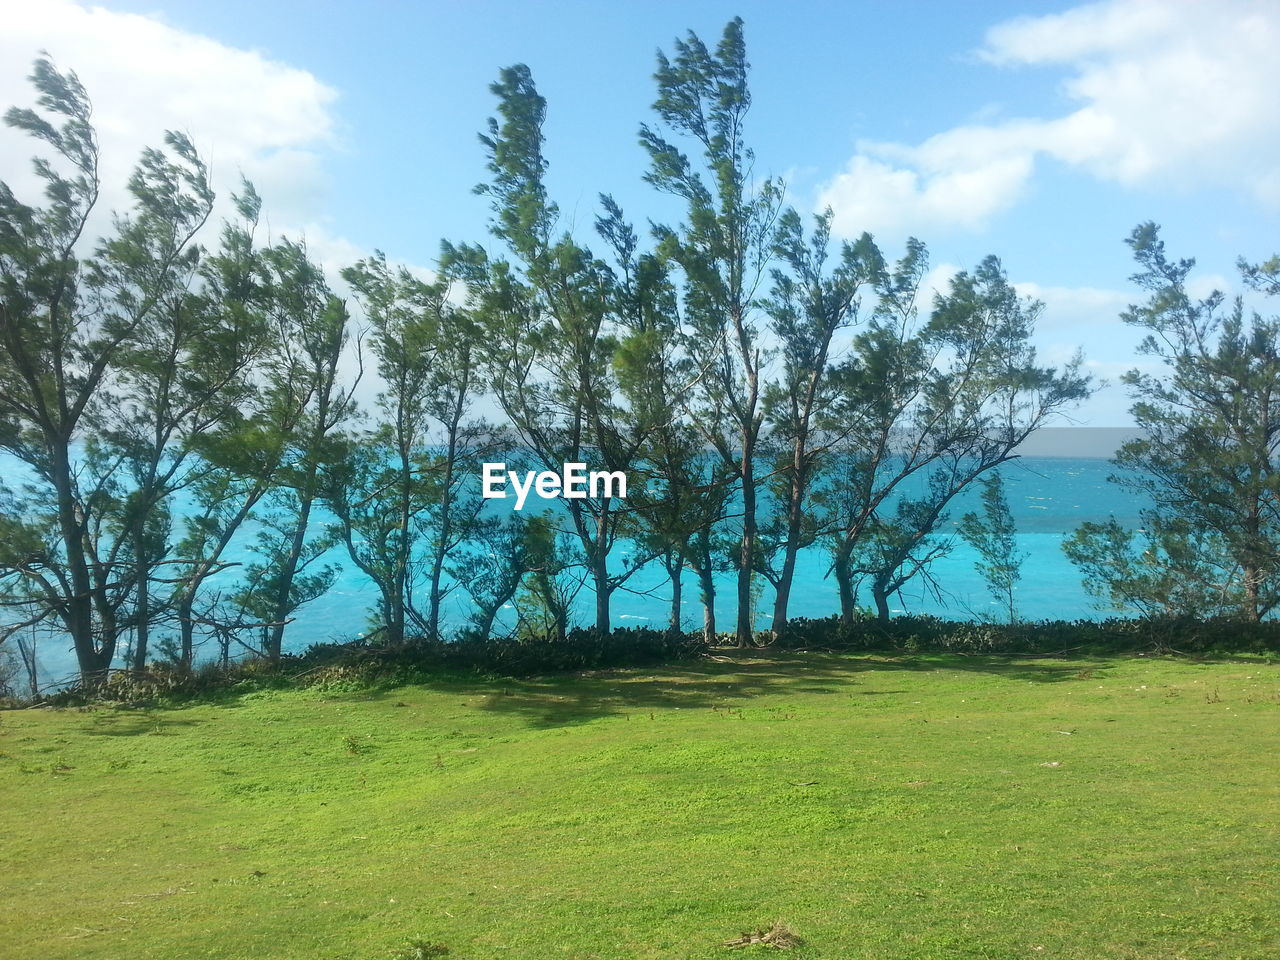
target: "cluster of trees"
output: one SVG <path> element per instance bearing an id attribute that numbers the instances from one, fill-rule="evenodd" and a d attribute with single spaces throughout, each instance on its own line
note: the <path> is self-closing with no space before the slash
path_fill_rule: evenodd
<path id="1" fill-rule="evenodd" d="M 611 600 L 644 565 L 659 564 L 671 580 L 670 626 L 680 629 L 685 572 L 697 581 L 708 639 L 716 636 L 715 593 L 726 572 L 736 583 L 736 642 L 752 643 L 763 583 L 773 587 L 772 636 L 784 635 L 799 551 L 825 545 L 844 620 L 857 616 L 860 590 L 886 619 L 891 598 L 950 547 L 938 534 L 957 495 L 1010 459 L 1026 436 L 1090 392 L 1078 359 L 1058 370 L 1039 365 L 1031 340 L 1042 305 L 1019 296 L 993 256 L 925 302 L 926 247 L 912 239 L 898 260 L 887 260 L 870 235 L 837 243 L 829 214 L 807 218 L 787 206 L 780 181 L 756 178 L 744 124 L 751 104 L 741 20 L 731 22 L 713 49 L 691 34 L 658 62 L 654 124 L 640 127 L 649 183 L 684 206 L 680 222 L 654 225 L 646 243 L 611 197 L 601 196 L 592 249 L 563 227 L 545 182 L 544 103 L 526 66 L 506 68 L 492 88 L 498 108 L 485 133 L 491 244 L 443 243 L 437 274 L 428 280 L 375 255 L 341 271 L 362 318 L 358 323 L 302 243 L 258 237 L 259 198 L 245 182 L 215 243 L 201 242 L 215 201 L 204 164 L 186 137 L 167 133 L 164 150 L 147 150 L 128 184 L 135 205 L 97 242 L 86 233 L 99 194 L 98 153 L 87 96 L 76 78 L 39 59 L 32 77 L 42 110 L 11 109 L 4 118 L 53 153 L 34 164 L 46 187 L 43 205 L 26 205 L 0 183 L 0 449 L 25 464 L 26 476 L 0 487 L 0 636 L 23 644 L 32 629 L 51 626 L 71 639 L 85 680 L 102 676 L 120 656 L 137 668 L 159 655 L 190 666 L 202 641 L 278 658 L 293 614 L 332 585 L 334 546 L 378 588 L 373 630 L 392 646 L 458 629 L 488 637 L 511 604 L 525 633 L 565 635 L 577 589 L 591 587 L 598 631 L 611 629 Z M 1246 458 L 1261 436 L 1246 392 L 1276 373 L 1250 359 L 1275 328 L 1227 320 L 1218 348 L 1205 345 L 1219 303 L 1191 304 L 1180 287 L 1188 265 L 1167 263 L 1151 227 L 1134 238 L 1154 299 L 1127 318 L 1152 326 L 1151 351 L 1222 362 L 1203 383 L 1133 381 L 1152 398 L 1137 413 L 1150 438 L 1124 455 L 1184 498 L 1167 500 L 1169 523 L 1146 525 L 1173 592 L 1236 564 L 1243 593 L 1259 617 L 1275 604 L 1271 474 Z M 1228 510 L 1183 527 L 1175 505 L 1208 494 L 1177 471 L 1193 463 L 1179 390 L 1224 391 L 1237 432 L 1213 435 L 1224 455 L 1209 458 L 1234 478 L 1252 469 L 1258 523 L 1238 531 Z M 496 458 L 552 471 L 571 461 L 632 476 L 628 499 L 567 499 L 545 514 L 494 512 L 479 498 L 479 463 Z M 1132 558 L 1132 535 L 1113 526 L 1084 530 L 1073 547 L 1090 570 L 1129 561 L 1114 595 L 1150 594 L 1152 570 Z M 1012 530 L 965 518 L 1013 615 Z M 371 409 L 358 409 L 353 394 L 368 365 L 380 388 Z M 464 591 L 468 623 L 445 623 L 445 600 Z M 252 563 L 231 564 L 232 542 L 253 533 Z M 490 423 L 475 415 L 482 398 L 502 415 Z M 1274 283 L 1273 263 L 1252 271 L 1258 284 Z M 1241 362 L 1236 392 L 1218 379 Z M 1000 489 L 988 485 L 990 516 L 998 516 Z M 1177 565 L 1192 550 L 1195 582 Z"/>
<path id="2" fill-rule="evenodd" d="M 1083 524 L 1063 548 L 1085 576 L 1085 583 L 1104 603 L 1158 617 L 1232 617 L 1254 622 L 1270 617 L 1280 604 L 1280 360 L 1280 318 L 1248 310 L 1242 295 L 1229 300 L 1218 290 L 1199 300 L 1185 288 L 1194 260 L 1169 258 L 1155 223 L 1137 226 L 1128 240 L 1140 269 L 1132 279 L 1150 294 L 1146 301 L 1127 310 L 1122 319 L 1147 333 L 1139 350 L 1157 361 L 1155 373 L 1131 372 L 1124 377 L 1136 401 L 1131 411 L 1144 436 L 1122 447 L 1114 461 L 1121 470 L 1110 479 L 1141 494 L 1147 503 L 1137 531 L 1115 521 Z M 1238 263 L 1245 286 L 1266 297 L 1280 293 L 1280 257 L 1262 264 Z"/>

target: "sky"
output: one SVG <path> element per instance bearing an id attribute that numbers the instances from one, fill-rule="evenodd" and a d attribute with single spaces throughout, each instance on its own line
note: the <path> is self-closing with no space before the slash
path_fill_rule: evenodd
<path id="1" fill-rule="evenodd" d="M 1125 237 L 1142 221 L 1160 222 L 1171 255 L 1197 258 L 1192 292 L 1239 292 L 1236 258 L 1261 261 L 1280 251 L 1280 4 L 1271 0 L 1109 0 L 1088 4 L 1052 2 L 612 2 L 387 2 L 114 0 L 95 6 L 63 0 L 0 0 L 0 105 L 34 103 L 26 75 L 40 50 L 79 75 L 92 96 L 103 153 L 104 207 L 126 208 L 125 181 L 143 145 L 159 144 L 166 128 L 186 131 L 209 162 L 224 199 L 246 175 L 262 194 L 270 234 L 301 238 L 331 274 L 375 250 L 416 269 L 431 270 L 442 240 L 484 242 L 488 206 L 471 189 L 486 176 L 478 133 L 495 107 L 488 87 L 503 66 L 527 62 L 548 105 L 549 188 L 567 226 L 587 240 L 601 192 L 611 193 L 635 221 L 674 219 L 680 211 L 642 182 L 646 161 L 635 134 L 652 115 L 654 56 L 691 30 L 712 45 L 732 16 L 744 18 L 753 96 L 748 132 L 759 173 L 783 178 L 789 202 L 801 211 L 833 210 L 836 233 L 851 238 L 869 230 L 892 259 L 911 235 L 929 245 L 934 288 L 994 252 L 1021 291 L 1045 303 L 1036 338 L 1042 361 L 1058 364 L 1082 347 L 1089 372 L 1106 384 L 1073 417 L 1079 426 L 1118 427 L 1131 424 L 1121 373 L 1152 362 L 1135 354 L 1139 335 L 1118 317 L 1138 296 Z M 0 178 L 33 202 L 32 143 L 5 129 L 0 132 Z"/>

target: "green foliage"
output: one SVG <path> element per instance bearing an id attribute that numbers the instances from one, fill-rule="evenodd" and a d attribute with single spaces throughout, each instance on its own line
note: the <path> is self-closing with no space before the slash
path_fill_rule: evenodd
<path id="1" fill-rule="evenodd" d="M 1242 297 L 1229 304 L 1219 291 L 1197 301 L 1187 292 L 1186 281 L 1195 261 L 1169 259 L 1155 223 L 1137 226 L 1128 240 L 1141 270 L 1132 279 L 1150 295 L 1145 303 L 1130 307 L 1122 319 L 1146 332 L 1140 351 L 1160 362 L 1159 372 L 1130 371 L 1124 378 L 1135 401 L 1131 411 L 1144 436 L 1123 446 L 1114 461 L 1122 471 L 1111 479 L 1144 495 L 1152 505 L 1141 513 L 1142 538 L 1116 524 L 1085 524 L 1064 547 L 1086 574 L 1086 583 L 1112 604 L 1150 614 L 1232 615 L 1251 620 L 1267 617 L 1280 602 L 1280 513 L 1280 476 L 1273 463 L 1280 427 L 1274 411 L 1280 379 L 1280 317 L 1247 316 Z M 1266 292 L 1272 292 L 1270 267 L 1242 265 L 1244 278 Z"/>
<path id="2" fill-rule="evenodd" d="M 479 337 L 472 315 L 449 301 L 449 281 L 427 283 L 403 267 L 392 268 L 381 252 L 342 273 L 356 292 L 373 327 L 370 343 L 384 387 L 377 400 L 380 418 L 373 428 L 329 444 L 334 454 L 321 470 L 326 499 L 340 520 L 341 534 L 352 560 L 379 589 L 378 627 L 393 645 L 403 643 L 411 632 L 438 636 L 446 558 L 477 529 L 480 502 L 476 493 L 468 490 L 486 444 L 487 427 L 466 418 L 485 381 L 474 369 Z M 425 564 L 418 558 L 425 551 L 431 559 Z"/>
<path id="3" fill-rule="evenodd" d="M 784 205 L 781 181 L 759 178 L 746 133 L 752 99 L 742 20 L 733 19 L 712 48 L 691 33 L 657 58 L 655 122 L 640 129 L 650 185 L 681 202 L 679 221 L 653 225 L 647 246 L 612 196 L 602 195 L 594 227 L 599 256 L 565 223 L 547 188 L 546 104 L 525 64 L 504 68 L 491 88 L 497 107 L 482 136 L 494 248 L 444 242 L 437 275 L 426 278 L 378 253 L 343 270 L 369 330 L 355 337 L 350 313 L 300 241 L 259 242 L 262 200 L 248 182 L 232 198 L 235 213 L 207 250 L 195 242 L 215 199 L 194 144 L 175 132 L 144 153 L 128 185 L 134 205 L 90 253 L 81 238 L 99 189 L 89 99 L 77 80 L 41 59 L 33 72 L 40 110 L 10 110 L 6 119 L 56 156 L 35 161 L 47 189 L 44 206 L 26 206 L 0 185 L 0 271 L 7 333 L 0 344 L 0 445 L 35 470 L 30 489 L 0 491 L 0 597 L 22 615 L 5 632 L 61 624 L 73 638 L 84 676 L 104 676 L 123 646 L 137 671 L 158 654 L 190 669 L 211 640 L 225 662 L 236 649 L 282 659 L 286 624 L 333 583 L 338 568 L 322 559 L 337 541 L 379 591 L 372 631 L 394 648 L 446 637 L 445 602 L 458 589 L 472 598 L 467 628 L 486 638 L 513 606 L 517 641 L 566 640 L 576 591 L 594 589 L 596 634 L 610 636 L 610 599 L 645 564 L 660 563 L 671 584 L 669 633 L 681 636 L 684 572 L 696 575 L 707 643 L 715 639 L 716 574 L 736 570 L 736 640 L 753 643 L 756 607 L 774 584 L 773 637 L 782 635 L 799 551 L 826 540 L 847 621 L 865 584 L 884 618 L 890 598 L 948 548 L 936 534 L 958 492 L 1004 460 L 1033 429 L 1089 390 L 1075 363 L 1059 371 L 1039 367 L 1029 341 L 1041 306 L 1019 299 L 994 256 L 956 277 L 924 317 L 916 305 L 928 258 L 918 240 L 890 267 L 869 235 L 836 245 L 829 211 L 810 222 Z M 506 518 L 482 510 L 477 466 L 497 453 L 528 468 L 557 470 L 565 462 L 632 475 L 629 499 L 570 499 L 549 516 Z M 382 388 L 371 411 L 357 412 L 353 394 L 368 348 Z M 496 400 L 506 423 L 486 424 L 472 412 L 486 392 Z M 249 563 L 229 564 L 228 549 L 253 530 Z M 1276 273 L 1265 263 L 1248 274 L 1262 288 Z M 332 530 L 315 525 L 325 508 L 339 519 Z M 925 492 L 902 496 L 909 477 Z"/>
<path id="4" fill-rule="evenodd" d="M 982 513 L 966 513 L 960 521 L 958 532 L 980 555 L 974 566 L 983 576 L 995 602 L 1005 609 L 1009 624 L 1017 621 L 1015 591 L 1021 576 L 1021 564 L 1030 554 L 1017 549 L 1015 524 L 1004 489 L 1003 478 L 997 471 L 980 478 Z"/>
<path id="5" fill-rule="evenodd" d="M 1234 618 L 1155 617 L 1132 619 L 1057 621 L 1020 621 L 1008 624 L 955 621 L 923 615 L 902 615 L 886 621 L 865 613 L 848 622 L 842 617 L 792 620 L 780 645 L 784 649 L 921 652 L 1013 655 L 1088 654 L 1129 654 L 1141 651 L 1174 652 L 1193 655 L 1243 653 L 1272 654 L 1280 652 L 1280 625 L 1272 622 L 1245 624 Z"/>
<path id="6" fill-rule="evenodd" d="M 1017 456 L 1016 449 L 1036 429 L 1090 394 L 1090 386 L 1078 356 L 1060 370 L 1039 366 L 1031 337 L 1043 304 L 1018 296 L 996 257 L 987 257 L 976 270 L 956 273 L 923 324 L 918 317 L 917 294 L 928 268 L 924 245 L 912 239 L 903 258 L 877 278 L 879 301 L 876 311 L 833 376 L 839 390 L 833 418 L 850 425 L 833 471 L 833 484 L 814 498 L 829 518 L 831 545 L 844 618 L 853 618 L 858 583 L 866 581 L 881 619 L 889 619 L 889 599 L 917 575 L 930 580 L 930 563 L 949 552 L 949 541 L 937 537 L 954 497 L 985 474 Z M 921 493 L 905 494 L 905 480 L 923 480 Z"/>
<path id="7" fill-rule="evenodd" d="M 478 246 L 443 244 L 441 265 L 447 277 L 465 283 L 489 383 L 506 416 L 523 459 L 544 470 L 559 470 L 564 463 L 585 463 L 589 470 L 631 470 L 641 455 L 661 413 L 637 394 L 635 360 L 660 356 L 671 330 L 663 308 L 670 298 L 664 267 L 652 256 L 637 256 L 634 232 L 613 200 L 605 196 L 595 228 L 615 254 L 616 268 L 598 258 L 566 232 L 557 235 L 559 209 L 546 193 L 543 125 L 547 108 L 526 65 L 505 68 L 491 90 L 498 99 L 498 113 L 483 136 L 491 179 L 476 189 L 491 198 L 490 232 L 504 245 L 512 260 L 492 256 Z M 565 500 L 567 523 L 596 595 L 596 629 L 608 631 L 610 597 L 644 562 L 642 557 L 611 571 L 608 561 L 627 521 L 624 510 L 610 498 Z M 551 603 L 550 617 L 559 623 L 558 601 Z M 634 401 L 629 407 L 619 402 L 623 395 Z"/>
<path id="8" fill-rule="evenodd" d="M 799 551 L 814 544 L 829 531 L 821 515 L 807 508 L 812 487 L 829 468 L 832 449 L 848 438 L 848 424 L 835 417 L 839 383 L 828 363 L 838 332 L 858 321 L 859 296 L 884 277 L 884 261 L 869 234 L 863 234 L 856 243 L 841 243 L 838 262 L 829 267 L 832 212 L 814 218 L 813 234 L 807 240 L 799 214 L 790 209 L 782 214 L 774 240 L 775 255 L 790 271 L 774 270 L 772 296 L 765 304 L 779 347 L 782 370 L 780 380 L 764 385 L 764 413 L 770 431 L 764 444 L 774 452 L 774 468 L 769 485 L 776 508 L 764 513 L 759 564 L 776 591 L 772 630 L 776 637 L 786 626 L 789 594 Z"/>
<path id="9" fill-rule="evenodd" d="M 742 19 L 736 18 L 727 24 L 713 52 L 691 31 L 686 40 L 676 39 L 674 60 L 659 52 L 655 79 L 659 92 L 653 108 L 672 139 L 659 130 L 642 124 L 639 138 L 651 161 L 645 179 L 656 188 L 685 202 L 685 219 L 680 226 L 654 225 L 658 253 L 678 266 L 683 278 L 681 311 L 688 328 L 686 348 L 698 375 L 695 394 L 687 404 L 699 431 L 716 452 L 739 489 L 742 503 L 737 565 L 737 638 L 742 647 L 752 642 L 751 597 L 760 560 L 757 541 L 756 458 L 764 420 L 764 354 L 756 300 L 773 254 L 774 230 L 783 205 L 780 181 L 753 179 L 754 152 L 745 144 L 744 127 L 751 103 Z M 696 160 L 684 151 L 682 143 L 695 153 Z"/>
<path id="10" fill-rule="evenodd" d="M 199 403 L 231 380 L 239 350 L 221 330 L 227 322 L 210 323 L 205 299 L 188 289 L 201 257 L 192 239 L 210 214 L 213 198 L 204 165 L 186 136 L 165 134 L 166 151 L 146 149 L 128 184 L 135 206 L 87 256 L 77 249 L 98 195 L 98 155 L 89 99 L 74 74 L 60 74 L 47 58 L 40 58 L 31 76 L 43 113 L 14 107 L 5 114 L 6 123 L 54 150 L 55 158 L 36 157 L 35 173 L 45 182 L 45 207 L 26 206 L 0 183 L 0 289 L 5 334 L 0 340 L 0 445 L 31 468 L 38 480 L 27 488 L 20 518 L 26 547 L 36 535 L 46 548 L 38 565 L 20 562 L 0 568 L 5 598 L 28 624 L 57 618 L 71 638 L 83 673 L 98 676 L 111 664 L 122 635 L 146 630 L 151 620 L 145 585 L 165 557 L 168 523 L 162 504 L 182 460 L 181 439 L 201 422 Z M 91 433 L 86 471 L 74 463 L 73 448 Z"/>

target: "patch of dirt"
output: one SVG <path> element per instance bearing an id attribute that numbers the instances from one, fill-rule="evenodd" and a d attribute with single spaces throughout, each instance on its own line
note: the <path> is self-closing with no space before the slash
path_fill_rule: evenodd
<path id="1" fill-rule="evenodd" d="M 724 945 L 730 947 L 740 947 L 756 945 L 782 949 L 787 949 L 800 946 L 804 943 L 803 939 L 784 922 L 778 919 L 769 929 L 762 928 L 753 933 L 745 933 L 740 937 L 725 941 Z"/>

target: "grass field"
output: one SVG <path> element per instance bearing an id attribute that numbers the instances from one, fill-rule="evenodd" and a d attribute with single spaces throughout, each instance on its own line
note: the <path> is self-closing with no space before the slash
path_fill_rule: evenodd
<path id="1" fill-rule="evenodd" d="M 433 957 L 427 943 L 446 946 L 450 958 L 725 958 L 772 955 L 811 958 L 1271 959 L 1280 956 L 1280 666 L 1242 659 L 1208 664 L 1150 659 L 1071 661 L 918 656 L 902 659 L 757 653 L 689 666 L 493 684 L 460 681 L 359 693 L 282 690 L 171 710 L 34 710 L 0 713 L 0 957 L 21 958 L 356 958 Z M 722 944 L 781 919 L 806 942 L 786 952 Z"/>

